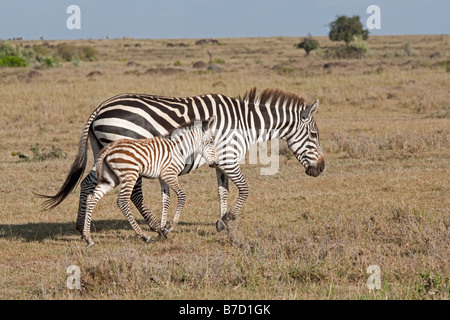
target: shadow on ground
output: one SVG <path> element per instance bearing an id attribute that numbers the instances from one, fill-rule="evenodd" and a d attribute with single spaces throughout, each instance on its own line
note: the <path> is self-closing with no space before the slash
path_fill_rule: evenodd
<path id="1" fill-rule="evenodd" d="M 35 241 L 39 242 L 48 239 L 69 240 L 68 236 L 80 236 L 80 234 L 75 227 L 75 222 L 71 222 L 57 223 L 49 222 L 47 223 L 37 223 L 15 224 L 0 224 L 0 238 L 5 239 L 22 239 L 26 241 Z M 132 230 L 129 224 L 126 220 L 99 220 L 92 222 L 91 231 L 93 232 L 128 229 Z M 137 222 L 143 227 L 145 225 L 144 221 Z"/>
<path id="2" fill-rule="evenodd" d="M 58 223 L 48 222 L 46 223 L 36 223 L 14 224 L 0 224 L 0 239 L 18 240 L 20 239 L 29 242 L 35 241 L 40 242 L 44 240 L 53 239 L 72 241 L 74 236 L 81 236 L 75 227 L 75 222 L 68 222 Z M 132 231 L 131 227 L 127 220 L 100 220 L 92 222 L 91 231 L 93 233 L 107 231 L 127 230 Z M 212 223 L 184 222 L 180 222 L 179 227 L 185 226 L 206 225 L 214 225 Z M 144 231 L 150 231 L 144 220 L 138 221 L 138 223 Z"/>

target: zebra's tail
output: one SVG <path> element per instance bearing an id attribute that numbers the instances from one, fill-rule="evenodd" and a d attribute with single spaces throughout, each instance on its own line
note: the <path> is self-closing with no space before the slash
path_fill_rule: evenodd
<path id="1" fill-rule="evenodd" d="M 73 163 L 64 183 L 61 187 L 59 191 L 53 196 L 38 194 L 34 194 L 39 197 L 47 199 L 43 204 L 44 210 L 50 210 L 54 208 L 60 204 L 73 190 L 78 184 L 82 177 L 86 167 L 87 159 L 87 152 L 89 132 L 90 132 L 92 123 L 98 114 L 100 108 L 97 108 L 91 115 L 84 127 L 81 136 L 79 146 L 78 153 Z"/>

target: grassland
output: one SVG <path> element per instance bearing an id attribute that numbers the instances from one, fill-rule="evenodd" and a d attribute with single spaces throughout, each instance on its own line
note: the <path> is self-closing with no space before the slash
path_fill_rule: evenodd
<path id="1" fill-rule="evenodd" d="M 195 45 L 195 40 L 90 40 L 70 41 L 72 45 L 91 46 L 99 53 L 96 61 L 60 62 L 58 67 L 35 70 L 31 68 L 0 68 L 0 176 L 0 299 L 341 299 L 449 299 L 450 216 L 449 195 L 450 147 L 450 74 L 449 69 L 450 35 L 372 37 L 367 41 L 372 55 L 364 59 L 328 59 L 314 52 L 307 57 L 295 45 L 299 38 L 263 38 L 219 39 L 220 44 Z M 216 92 L 237 96 L 254 86 L 261 88 L 275 87 L 301 94 L 310 102 L 320 98 L 320 110 L 316 117 L 326 160 L 325 172 L 317 178 L 308 177 L 301 166 L 282 145 L 279 173 L 271 176 L 260 176 L 261 165 L 243 165 L 243 171 L 250 185 L 250 196 L 243 209 L 236 234 L 242 246 L 232 246 L 224 233 L 216 233 L 214 224 L 218 216 L 218 200 L 214 170 L 204 167 L 180 179 L 187 193 L 187 202 L 179 227 L 169 240 L 146 244 L 137 239 L 116 205 L 117 190 L 101 200 L 94 213 L 93 234 L 96 245 L 86 252 L 75 226 L 79 189 L 52 212 L 40 211 L 40 199 L 33 197 L 32 192 L 54 194 L 63 182 L 75 154 L 81 129 L 93 109 L 104 100 L 119 93 L 136 92 L 175 96 L 183 96 Z M 145 181 L 145 197 L 155 215 L 160 214 L 160 191 L 157 181 Z M 66 268 L 76 264 L 81 270 L 82 290 L 68 290 Z M 381 272 L 381 289 L 369 290 L 366 285 L 369 265 L 379 265 Z M 221 70 L 193 69 L 193 62 L 209 62 L 209 51 Z M 43 161 L 31 161 L 37 142 L 42 153 L 55 155 Z M 337 45 L 324 38 L 318 38 L 323 50 Z M 22 45 L 38 45 L 45 41 L 22 41 Z M 236 199 L 236 189 L 231 187 L 230 203 Z M 185 43 L 186 47 L 166 46 L 170 43 Z M 18 153 L 28 156 L 29 160 L 18 159 Z M 414 52 L 404 50 L 407 41 Z M 64 41 L 47 41 L 53 46 Z"/>

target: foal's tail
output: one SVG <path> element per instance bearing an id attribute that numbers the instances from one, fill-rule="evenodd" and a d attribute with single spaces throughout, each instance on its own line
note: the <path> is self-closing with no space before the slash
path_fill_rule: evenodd
<path id="1" fill-rule="evenodd" d="M 111 150 L 111 145 L 113 145 L 113 143 L 103 148 L 98 155 L 97 159 L 95 163 L 96 169 L 96 173 L 98 182 L 101 182 L 103 179 L 103 168 L 104 160 L 109 154 Z"/>

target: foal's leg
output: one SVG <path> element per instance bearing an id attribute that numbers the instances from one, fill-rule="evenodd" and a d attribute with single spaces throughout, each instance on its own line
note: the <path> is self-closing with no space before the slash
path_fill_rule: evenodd
<path id="1" fill-rule="evenodd" d="M 139 177 L 135 185 L 131 196 L 131 200 L 136 207 L 144 218 L 148 224 L 151 230 L 157 232 L 159 223 L 158 221 L 153 215 L 148 208 L 144 203 L 144 199 L 142 189 L 142 177 Z"/>
<path id="2" fill-rule="evenodd" d="M 82 238 L 86 240 L 88 244 L 88 247 L 92 246 L 94 243 L 92 239 L 90 229 L 92 212 L 95 206 L 100 199 L 107 193 L 115 187 L 114 182 L 111 181 L 99 183 L 91 194 L 87 195 L 86 202 L 86 209 L 84 222 L 84 226 L 82 230 Z"/>
<path id="3" fill-rule="evenodd" d="M 186 195 L 184 191 L 182 189 L 179 183 L 178 176 L 175 174 L 167 177 L 163 177 L 160 179 L 164 179 L 166 184 L 167 185 L 177 194 L 178 204 L 174 217 L 173 221 L 169 228 L 167 230 L 171 232 L 178 223 L 179 219 L 180 216 L 186 200 Z"/>
<path id="4" fill-rule="evenodd" d="M 167 234 L 166 224 L 167 218 L 167 214 L 170 204 L 170 189 L 166 182 L 161 179 L 160 180 L 161 189 L 162 209 L 161 221 L 160 225 L 159 234 L 165 237 Z"/>
<path id="5" fill-rule="evenodd" d="M 134 218 L 130 210 L 130 198 L 135 184 L 137 179 L 135 176 L 125 176 L 121 182 L 122 184 L 117 203 L 122 212 L 125 216 L 129 222 L 136 234 L 144 240 L 144 241 L 149 242 L 151 241 L 151 238 L 146 235 L 141 229 Z"/>

